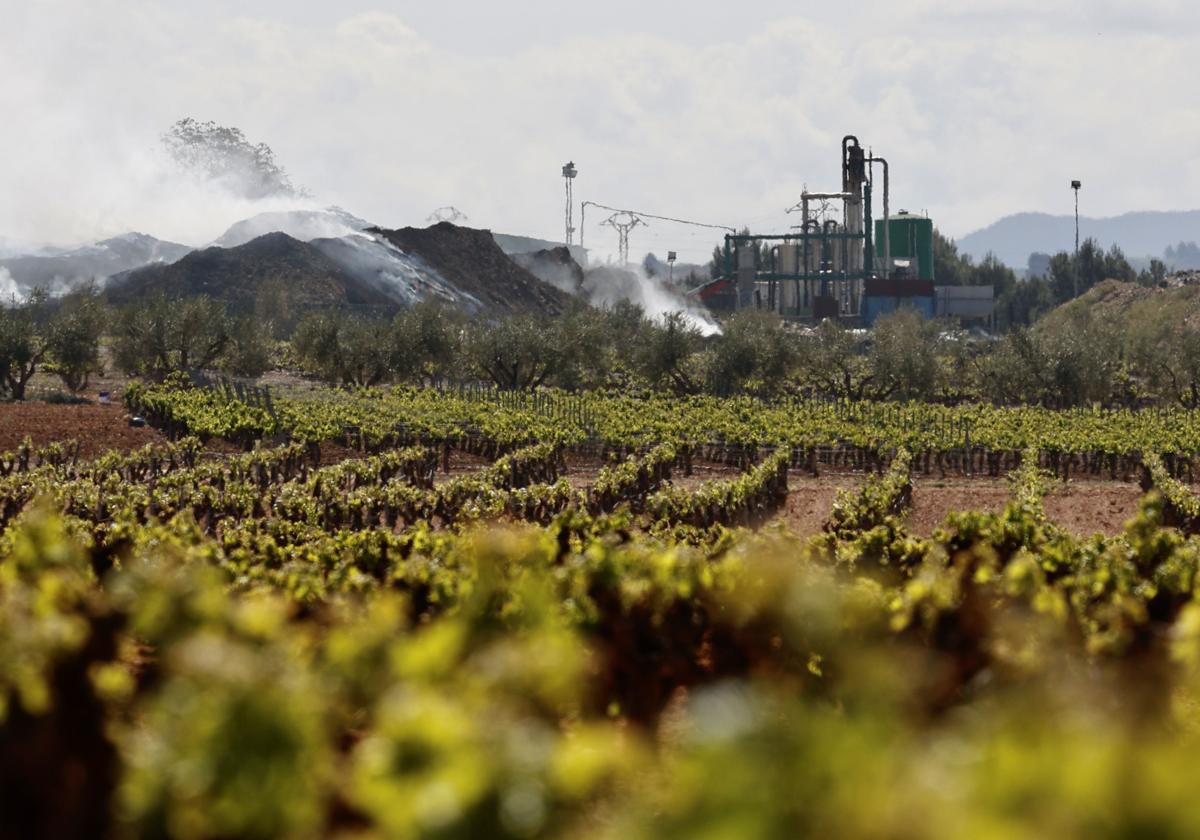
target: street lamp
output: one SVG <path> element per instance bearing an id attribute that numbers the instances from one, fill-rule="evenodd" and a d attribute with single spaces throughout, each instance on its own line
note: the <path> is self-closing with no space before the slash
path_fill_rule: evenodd
<path id="1" fill-rule="evenodd" d="M 1077 180 L 1071 180 L 1071 188 L 1073 189 L 1075 198 L 1075 247 L 1073 281 L 1073 287 L 1074 297 L 1079 297 L 1079 191 L 1081 187 L 1081 181 Z"/>

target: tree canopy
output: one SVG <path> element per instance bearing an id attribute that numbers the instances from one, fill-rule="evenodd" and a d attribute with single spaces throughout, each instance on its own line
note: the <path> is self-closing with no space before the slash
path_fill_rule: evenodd
<path id="1" fill-rule="evenodd" d="M 239 128 L 220 125 L 212 121 L 200 122 L 190 117 L 177 121 L 162 137 L 162 143 L 172 158 L 185 170 L 205 179 L 220 183 L 225 188 L 238 196 L 250 199 L 300 196 L 304 191 L 294 186 L 284 168 L 276 162 L 274 151 L 265 143 L 251 143 Z"/>

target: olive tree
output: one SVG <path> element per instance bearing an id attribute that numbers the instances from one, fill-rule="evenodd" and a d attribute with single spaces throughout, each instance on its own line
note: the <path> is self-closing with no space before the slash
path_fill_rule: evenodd
<path id="1" fill-rule="evenodd" d="M 454 374 L 456 363 L 459 359 L 461 341 L 464 325 L 458 314 L 437 302 L 422 302 L 399 313 L 393 321 L 391 332 L 391 362 L 397 379 L 432 382 L 441 377 Z"/>
<path id="2" fill-rule="evenodd" d="M 718 394 L 734 393 L 752 387 L 758 391 L 769 393 L 781 391 L 788 381 L 798 356 L 796 338 L 785 330 L 783 322 L 777 315 L 753 310 L 744 310 L 732 316 L 724 326 L 723 334 L 714 343 L 710 377 L 712 388 Z"/>
<path id="3" fill-rule="evenodd" d="M 940 370 L 938 361 L 940 328 L 936 322 L 927 319 L 914 309 L 904 308 L 877 319 L 873 329 L 869 359 L 873 379 L 871 395 L 878 399 L 926 399 L 932 397 L 938 384 Z"/>
<path id="4" fill-rule="evenodd" d="M 1200 408 L 1200 326 L 1187 317 L 1192 309 L 1174 298 L 1167 296 L 1147 299 L 1131 309 L 1124 326 L 1125 349 L 1135 374 L 1152 395 L 1161 400 L 1178 403 L 1189 408 Z"/>
<path id="5" fill-rule="evenodd" d="M 149 301 L 125 307 L 119 311 L 114 328 L 114 357 L 118 367 L 130 374 L 162 376 L 170 372 L 209 368 L 219 359 L 230 343 L 229 322 L 222 302 L 205 297 L 170 299 L 160 296 Z"/>
<path id="6" fill-rule="evenodd" d="M 91 375 L 101 370 L 100 343 L 108 318 L 108 313 L 92 289 L 86 289 L 65 298 L 48 322 L 45 342 L 48 358 L 45 369 L 59 376 L 65 387 L 75 394 L 88 387 Z"/>
<path id="7" fill-rule="evenodd" d="M 651 385 L 669 388 L 677 393 L 687 394 L 699 391 L 693 368 L 693 361 L 701 343 L 701 334 L 683 312 L 670 312 L 649 326 L 644 332 L 638 345 L 635 363 L 639 372 Z"/>
<path id="8" fill-rule="evenodd" d="M 354 317 L 337 313 L 311 314 L 301 321 L 292 339 L 292 347 L 304 368 L 331 383 L 347 385 L 370 386 L 378 384 L 389 377 L 393 368 L 393 347 L 392 324 L 387 320 Z"/>
<path id="9" fill-rule="evenodd" d="M 264 324 L 255 317 L 242 316 L 229 319 L 227 324 L 228 342 L 218 362 L 219 367 L 229 374 L 246 377 L 258 377 L 271 367 L 271 345 L 269 324 Z"/>
<path id="10" fill-rule="evenodd" d="M 11 305 L 0 310 L 0 379 L 8 396 L 15 400 L 24 400 L 27 385 L 48 351 L 45 328 L 49 315 L 48 296 L 43 293 L 36 292 L 24 301 L 13 301 Z"/>
<path id="11" fill-rule="evenodd" d="M 553 334 L 544 321 L 530 316 L 517 316 L 492 324 L 484 323 L 476 324 L 468 331 L 466 339 L 466 357 L 482 377 L 491 381 L 499 388 L 507 390 L 533 389 L 541 385 L 559 369 L 563 356 Z"/>
<path id="12" fill-rule="evenodd" d="M 834 320 L 826 319 L 798 342 L 799 364 L 802 380 L 808 389 L 825 396 L 859 400 L 872 396 L 875 376 L 863 351 L 863 338 L 846 329 Z"/>
<path id="13" fill-rule="evenodd" d="M 1111 397 L 1122 365 L 1120 336 L 1114 325 L 1087 309 L 1079 308 L 1066 311 L 1062 321 L 1034 331 L 1036 343 L 1044 364 L 1045 376 L 1042 403 L 1054 407 L 1074 406 L 1106 401 Z"/>

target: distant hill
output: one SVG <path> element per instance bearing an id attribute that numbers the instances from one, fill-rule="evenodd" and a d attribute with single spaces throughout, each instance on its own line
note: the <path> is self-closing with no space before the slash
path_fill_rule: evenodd
<path id="1" fill-rule="evenodd" d="M 957 239 L 958 250 L 981 260 L 989 251 L 1012 268 L 1025 268 L 1030 253 L 1039 252 L 1052 254 L 1062 251 L 1071 251 L 1074 246 L 1074 217 L 1070 215 L 1053 215 L 1041 213 L 1021 213 L 1004 218 L 983 229 Z M 1200 210 L 1190 211 L 1156 211 L 1134 212 L 1111 218 L 1080 217 L 1080 239 L 1094 238 L 1106 249 L 1116 244 L 1131 258 L 1162 257 L 1167 247 L 1190 241 L 1200 241 Z"/>
<path id="2" fill-rule="evenodd" d="M 278 281 L 287 289 L 290 305 L 297 309 L 316 307 L 373 307 L 395 309 L 398 303 L 393 296 L 351 274 L 313 245 L 276 231 L 234 248 L 211 247 L 191 253 L 173 264 L 149 266 L 121 274 L 111 279 L 104 293 L 112 303 L 123 304 L 162 294 L 171 299 L 204 295 L 227 302 L 233 310 L 251 311 L 264 285 Z"/>
<path id="3" fill-rule="evenodd" d="M 93 244 L 71 249 L 48 250 L 33 254 L 13 256 L 0 260 L 0 267 L 7 270 L 16 286 L 26 292 L 35 288 L 60 292 L 80 283 L 92 280 L 102 281 L 111 276 L 150 264 L 171 264 L 192 251 L 190 247 L 139 233 L 129 233 Z"/>
<path id="4" fill-rule="evenodd" d="M 1036 329 L 1053 332 L 1070 328 L 1071 316 L 1083 309 L 1110 323 L 1122 325 L 1138 322 L 1150 312 L 1155 319 L 1170 318 L 1172 322 L 1189 325 L 1193 329 L 1200 329 L 1200 284 L 1198 275 L 1177 275 L 1164 287 L 1148 287 L 1112 280 L 1100 283 L 1078 298 L 1063 304 L 1043 316 L 1036 324 Z"/>

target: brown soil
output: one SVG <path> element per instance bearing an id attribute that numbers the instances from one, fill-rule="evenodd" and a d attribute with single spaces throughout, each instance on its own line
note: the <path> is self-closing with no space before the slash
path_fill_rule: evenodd
<path id="1" fill-rule="evenodd" d="M 1087 536 L 1094 534 L 1115 535 L 1123 532 L 1125 521 L 1135 515 L 1142 492 L 1137 484 L 1114 482 L 1089 482 L 1084 485 L 1078 485 L 1073 482 L 1058 487 L 1048 494 L 1045 500 L 1045 508 L 1048 519 L 1076 535 Z"/>
<path id="2" fill-rule="evenodd" d="M 81 445 L 81 458 L 94 458 L 109 450 L 129 451 L 149 444 L 166 442 L 163 436 L 149 427 L 135 428 L 128 425 L 125 409 L 118 405 L 85 404 L 81 405 L 60 405 L 38 402 L 0 403 L 0 451 L 9 451 L 18 447 L 26 437 L 30 437 L 36 447 L 59 441 L 78 440 Z"/>
<path id="3" fill-rule="evenodd" d="M 949 513 L 956 511 L 977 511 L 991 513 L 1001 513 L 1011 496 L 1011 485 L 1003 479 L 949 479 L 923 478 L 918 476 L 913 478 L 913 504 L 905 520 L 908 528 L 913 534 L 924 537 L 930 536 L 936 528 L 944 523 Z"/>
<path id="4" fill-rule="evenodd" d="M 1137 484 L 1108 481 L 1089 480 L 1054 485 L 1045 500 L 1046 515 L 1050 521 L 1079 536 L 1095 534 L 1116 535 L 1123 531 L 1124 522 L 1135 514 L 1141 491 Z M 913 505 L 906 518 L 906 524 L 912 533 L 921 536 L 930 536 L 952 511 L 975 511 L 999 514 L 1012 497 L 1010 484 L 1002 479 L 923 479 L 917 476 L 914 480 Z"/>
<path id="5" fill-rule="evenodd" d="M 838 491 L 859 487 L 863 477 L 842 476 L 815 478 L 800 478 L 794 474 L 789 476 L 789 495 L 784 507 L 770 522 L 780 523 L 799 536 L 807 536 L 819 533 L 829 518 Z"/>

